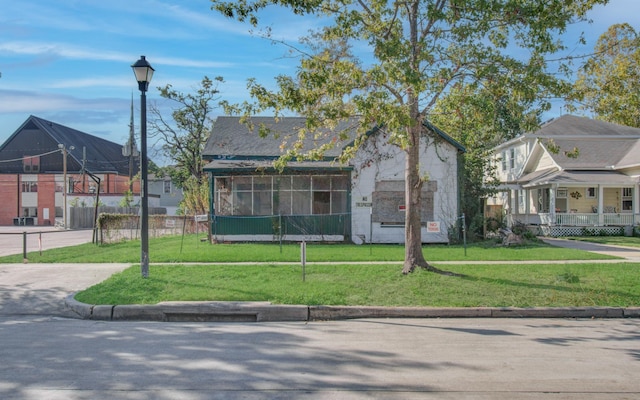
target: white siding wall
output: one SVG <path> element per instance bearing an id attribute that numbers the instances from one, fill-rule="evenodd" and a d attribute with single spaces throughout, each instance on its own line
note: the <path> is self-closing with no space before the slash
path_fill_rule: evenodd
<path id="1" fill-rule="evenodd" d="M 375 138 L 371 138 L 377 141 L 374 146 L 370 143 L 362 147 L 358 152 L 353 162 L 354 168 L 352 186 L 352 235 L 355 243 L 369 242 L 371 229 L 374 243 L 404 243 L 404 226 L 383 226 L 375 221 L 371 227 L 371 209 L 367 203 L 372 203 L 372 196 L 375 189 L 376 182 L 385 181 L 404 181 L 405 157 L 404 152 L 395 146 L 389 145 L 382 140 Z M 438 142 L 436 151 L 435 145 L 422 143 L 420 168 L 421 174 L 437 184 L 437 190 L 434 195 L 434 221 L 440 222 L 440 233 L 428 233 L 426 227 L 422 229 L 422 241 L 426 243 L 448 243 L 448 228 L 454 224 L 458 216 L 457 203 L 458 192 L 457 177 L 457 150 L 448 143 Z M 370 149 L 374 149 L 382 156 L 380 161 L 365 167 L 361 167 L 368 158 Z"/>
<path id="2" fill-rule="evenodd" d="M 542 170 L 554 167 L 555 165 L 552 159 L 549 155 L 549 154 L 545 152 L 539 160 L 537 170 Z"/>
<path id="3" fill-rule="evenodd" d="M 496 170 L 498 177 L 501 182 L 507 182 L 515 180 L 519 176 L 523 169 L 529 153 L 529 142 L 515 142 L 510 145 L 499 150 L 494 156 Z M 503 157 L 505 158 L 503 163 Z"/>

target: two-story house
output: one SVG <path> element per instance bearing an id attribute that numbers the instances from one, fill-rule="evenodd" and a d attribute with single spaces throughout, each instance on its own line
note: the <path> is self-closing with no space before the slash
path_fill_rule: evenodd
<path id="1" fill-rule="evenodd" d="M 486 213 L 504 212 L 509 225 L 519 222 L 539 229 L 540 233 L 555 236 L 584 234 L 585 228 L 601 230 L 612 233 L 620 232 L 620 227 L 634 226 L 640 219 L 640 192 L 638 184 L 640 173 L 640 129 L 628 127 L 587 118 L 565 115 L 542 125 L 538 131 L 521 135 L 494 148 L 492 157 L 500 183 L 500 192 L 486 201 Z"/>

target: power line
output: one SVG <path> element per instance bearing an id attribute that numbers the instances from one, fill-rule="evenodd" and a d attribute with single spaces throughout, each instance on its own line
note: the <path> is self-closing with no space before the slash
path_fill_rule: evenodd
<path id="1" fill-rule="evenodd" d="M 36 155 L 25 156 L 28 157 L 39 157 L 62 151 L 59 149 L 48 152 Z M 19 157 L 21 158 L 6 160 L 0 160 L 0 163 L 3 163 L 20 161 L 24 160 L 25 157 Z"/>

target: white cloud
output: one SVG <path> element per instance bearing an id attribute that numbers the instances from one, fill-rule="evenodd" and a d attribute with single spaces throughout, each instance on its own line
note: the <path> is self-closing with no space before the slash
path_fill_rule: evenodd
<path id="1" fill-rule="evenodd" d="M 67 95 L 56 94 L 31 91 L 5 90 L 0 90 L 0 114 L 23 113 L 29 113 L 33 114 L 43 112 L 48 112 L 64 110 L 84 110 L 101 109 L 106 110 L 113 109 L 122 100 L 106 98 L 85 99 Z"/>
<path id="2" fill-rule="evenodd" d="M 47 42 L 15 41 L 0 43 L 0 52 L 9 53 L 19 55 L 53 55 L 65 58 L 73 59 L 96 60 L 100 60 L 126 62 L 131 60 L 131 55 L 123 53 L 104 51 L 97 51 L 94 49 L 84 48 L 63 43 Z"/>
<path id="3" fill-rule="evenodd" d="M 41 56 L 39 55 L 52 56 L 56 56 L 68 59 L 102 61 L 111 61 L 121 63 L 133 63 L 136 57 L 129 53 L 100 50 L 99 52 L 92 48 L 76 46 L 65 43 L 21 42 L 10 42 L 0 43 L 0 52 L 22 55 Z M 199 59 L 193 59 L 174 57 L 167 57 L 157 56 L 153 58 L 153 63 L 182 67 L 213 68 L 228 68 L 234 65 L 228 62 L 222 62 Z"/>

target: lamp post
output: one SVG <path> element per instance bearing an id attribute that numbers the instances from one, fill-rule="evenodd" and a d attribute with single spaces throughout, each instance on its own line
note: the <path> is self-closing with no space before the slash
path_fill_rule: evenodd
<path id="1" fill-rule="evenodd" d="M 149 269 L 148 219 L 148 172 L 146 118 L 146 92 L 153 75 L 154 69 L 148 62 L 144 55 L 131 66 L 135 75 L 141 95 L 141 178 L 142 182 L 141 193 L 141 274 L 143 278 L 148 277 Z"/>
<path id="2" fill-rule="evenodd" d="M 58 147 L 61 151 L 63 155 L 63 226 L 65 230 L 68 228 L 67 213 L 67 196 L 68 191 L 67 168 L 67 162 L 68 150 L 64 144 L 58 144 Z M 76 148 L 70 145 L 69 150 L 73 150 Z"/>

